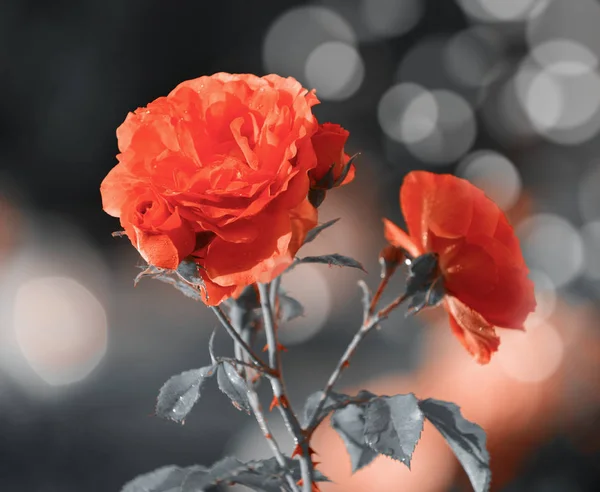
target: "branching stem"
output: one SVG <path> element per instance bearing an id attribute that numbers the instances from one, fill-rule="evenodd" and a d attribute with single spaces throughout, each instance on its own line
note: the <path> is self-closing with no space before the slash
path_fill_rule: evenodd
<path id="1" fill-rule="evenodd" d="M 398 306 L 407 299 L 407 295 L 401 295 L 374 315 L 369 313 L 365 316 L 365 320 L 351 341 L 346 350 L 338 362 L 328 381 L 322 393 L 312 417 L 305 428 L 305 433 L 310 437 L 322 419 L 318 418 L 323 408 L 327 399 L 333 390 L 333 388 L 340 378 L 343 371 L 349 366 L 351 358 L 355 352 L 358 346 L 371 331 L 382 321 Z M 381 285 L 387 284 L 386 279 L 383 279 L 377 292 L 382 291 Z M 373 302 L 369 308 L 369 312 L 372 310 Z"/>
<path id="2" fill-rule="evenodd" d="M 275 370 L 278 376 L 270 378 L 271 386 L 280 412 L 288 430 L 294 438 L 295 444 L 299 447 L 301 452 L 299 457 L 301 472 L 303 492 L 312 492 L 312 485 L 314 481 L 314 470 L 308 440 L 295 414 L 290 405 L 283 382 L 280 353 L 278 349 L 276 330 L 268 284 L 259 284 L 259 291 L 265 332 L 267 340 L 270 368 Z"/>
<path id="3" fill-rule="evenodd" d="M 253 362 L 260 368 L 267 369 L 267 367 L 264 363 L 252 349 L 243 339 L 236 329 L 232 325 L 227 316 L 219 306 L 211 306 L 211 308 L 221 323 L 235 343 L 245 351 Z"/>
<path id="4" fill-rule="evenodd" d="M 285 457 L 282 453 L 277 442 L 273 436 L 268 426 L 256 391 L 250 390 L 248 395 L 251 408 L 261 430 L 275 458 L 282 469 L 286 471 L 288 466 Z M 286 472 L 285 474 L 286 480 L 292 491 L 299 492 L 298 487 L 291 474 Z"/>
<path id="5" fill-rule="evenodd" d="M 374 295 L 369 308 L 368 312 L 368 316 L 371 316 L 375 311 L 381 297 L 384 291 L 388 284 L 391 277 L 386 275 L 382 279 L 377 290 Z"/>
<path id="6" fill-rule="evenodd" d="M 217 306 L 212 308 L 221 323 L 234 342 L 234 349 L 237 359 L 240 353 L 245 352 L 253 362 L 247 362 L 243 360 L 233 360 L 226 358 L 217 358 L 217 361 L 225 360 L 234 364 L 245 366 L 261 372 L 271 379 L 277 379 L 276 370 L 264 364 L 233 326 L 228 318 L 221 308 Z M 293 492 L 299 492 L 299 489 L 292 476 L 287 470 L 287 462 L 269 428 L 267 423 L 257 394 L 250 384 L 248 384 L 248 398 L 252 411 L 263 434 L 278 463 L 285 472 L 286 481 Z"/>
<path id="7" fill-rule="evenodd" d="M 258 284 L 264 326 L 268 350 L 268 365 L 261 360 L 233 326 L 225 314 L 218 306 L 212 308 L 219 320 L 235 343 L 236 359 L 242 353 L 246 354 L 250 359 L 232 360 L 224 358 L 220 359 L 256 370 L 267 376 L 270 381 L 276 405 L 280 412 L 288 430 L 293 437 L 296 445 L 295 453 L 299 455 L 302 482 L 302 492 L 312 492 L 315 472 L 311 456 L 310 439 L 314 431 L 325 418 L 321 413 L 326 401 L 345 369 L 349 366 L 350 360 L 364 338 L 397 307 L 408 298 L 405 294 L 398 297 L 376 313 L 374 312 L 381 296 L 388 283 L 389 277 L 385 277 L 381 281 L 373 300 L 364 310 L 364 321 L 346 349 L 328 380 L 310 420 L 303 429 L 296 415 L 291 407 L 287 396 L 282 373 L 281 354 L 278 344 L 273 308 L 276 302 L 279 280 L 274 281 L 272 285 L 266 284 Z M 249 399 L 252 410 L 261 429 L 278 463 L 283 469 L 287 469 L 286 459 L 270 431 L 256 392 L 249 384 Z M 291 474 L 286 471 L 286 479 L 292 491 L 296 492 L 300 491 Z"/>
<path id="8" fill-rule="evenodd" d="M 276 377 L 275 372 L 268 367 L 264 366 L 259 366 L 251 362 L 247 362 L 237 358 L 221 357 L 216 357 L 216 362 L 227 362 L 235 366 L 241 366 L 252 369 L 261 373 L 268 377 Z"/>

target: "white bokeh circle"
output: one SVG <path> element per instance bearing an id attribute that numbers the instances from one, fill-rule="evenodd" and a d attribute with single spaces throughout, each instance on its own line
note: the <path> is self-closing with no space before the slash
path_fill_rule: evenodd
<path id="1" fill-rule="evenodd" d="M 506 47 L 503 39 L 497 32 L 486 26 L 476 25 L 458 33 L 449 40 L 444 49 L 443 60 L 445 69 L 454 80 L 461 85 L 472 88 L 481 88 L 489 85 L 501 74 L 505 67 L 505 55 Z"/>
<path id="2" fill-rule="evenodd" d="M 305 70 L 305 78 L 309 87 L 316 89 L 317 95 L 321 100 L 332 100 L 339 101 L 347 99 L 356 93 L 362 84 L 365 74 L 364 63 L 360 54 L 354 46 L 338 41 L 329 41 L 316 47 L 307 58 Z"/>
<path id="3" fill-rule="evenodd" d="M 424 138 L 407 144 L 407 150 L 415 157 L 428 164 L 446 164 L 456 161 L 468 152 L 474 143 L 477 131 L 474 113 L 472 108 L 464 98 L 454 92 L 446 90 L 432 90 L 431 94 L 438 109 L 438 116 L 434 130 Z M 415 119 L 424 116 L 417 113 Z"/>
<path id="4" fill-rule="evenodd" d="M 457 170 L 458 175 L 465 178 L 478 187 L 503 210 L 509 210 L 517 201 L 521 192 L 522 184 L 520 175 L 513 163 L 506 157 L 494 151 L 488 150 L 481 150 L 468 154 L 460 163 Z"/>
<path id="5" fill-rule="evenodd" d="M 594 280 L 600 280 L 600 220 L 596 220 L 585 224 L 581 229 L 581 234 L 584 246 L 585 256 L 585 267 L 583 274 L 588 278 Z"/>
<path id="6" fill-rule="evenodd" d="M 98 364 L 106 353 L 108 328 L 106 314 L 102 305 L 90 291 L 74 279 L 63 277 L 42 277 L 29 280 L 19 287 L 15 295 L 13 311 L 13 328 L 19 348 L 32 369 L 45 381 L 52 385 L 66 385 L 85 379 Z"/>
<path id="7" fill-rule="evenodd" d="M 322 44 L 335 41 L 355 46 L 357 42 L 357 38 L 353 29 L 346 19 L 333 10 L 322 6 L 309 5 L 288 9 L 275 19 L 269 28 L 263 41 L 263 63 L 267 72 L 274 73 L 284 76 L 292 76 L 306 85 L 305 71 L 308 58 Z"/>
<path id="8" fill-rule="evenodd" d="M 594 165 L 584 173 L 579 183 L 578 198 L 580 213 L 584 220 L 590 222 L 600 220 L 600 162 L 594 162 Z"/>
<path id="9" fill-rule="evenodd" d="M 540 14 L 545 7 L 549 0 L 456 0 L 459 5 L 468 16 L 477 21 L 492 22 L 514 22 L 525 21 Z"/>
<path id="10" fill-rule="evenodd" d="M 540 270 L 545 273 L 556 287 L 563 287 L 578 277 L 582 270 L 584 263 L 584 253 L 583 242 L 578 230 L 566 219 L 557 215 L 547 214 L 539 214 L 527 218 L 518 225 L 516 231 L 521 241 L 522 250 L 527 264 L 533 269 Z"/>
<path id="11" fill-rule="evenodd" d="M 438 118 L 438 107 L 435 99 L 431 93 L 419 85 L 412 83 L 402 83 L 392 87 L 385 92 L 378 103 L 378 121 L 384 133 L 393 140 L 402 143 L 414 143 L 424 139 L 435 130 Z"/>
<path id="12" fill-rule="evenodd" d="M 549 0 L 537 16 L 530 18 L 526 27 L 526 35 L 530 50 L 534 52 L 546 43 L 555 43 L 554 49 L 560 48 L 562 54 L 573 60 L 581 62 L 591 57 L 596 58 L 595 54 L 600 53 L 600 31 L 598 27 L 600 23 L 600 4 L 595 0 L 578 0 L 574 1 L 554 0 Z M 585 52 L 581 51 L 581 47 L 585 48 Z M 574 43 L 570 45 L 564 41 Z"/>
<path id="13" fill-rule="evenodd" d="M 514 84 L 518 100 L 534 129 L 541 136 L 550 141 L 566 145 L 578 144 L 588 140 L 600 132 L 600 75 L 583 62 L 565 59 L 564 61 L 556 60 L 546 66 L 540 66 L 535 60 L 528 58 L 518 69 L 514 78 Z"/>

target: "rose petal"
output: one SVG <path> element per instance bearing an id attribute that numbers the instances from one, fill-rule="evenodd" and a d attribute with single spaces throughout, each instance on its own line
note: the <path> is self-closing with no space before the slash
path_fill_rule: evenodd
<path id="1" fill-rule="evenodd" d="M 353 181 L 355 177 L 356 171 L 356 169 L 355 164 L 352 164 L 344 180 L 342 181 L 341 186 L 345 185 Z M 347 163 L 351 156 L 345 155 L 344 164 L 348 164 Z"/>
<path id="2" fill-rule="evenodd" d="M 473 186 L 472 187 L 473 204 L 472 209 L 472 219 L 468 230 L 467 235 L 474 235 L 493 236 L 496 230 L 500 218 L 503 214 L 497 205 L 485 195 L 483 191 Z"/>
<path id="3" fill-rule="evenodd" d="M 498 221 L 496 229 L 493 236 L 496 240 L 506 247 L 510 254 L 511 259 L 516 265 L 525 266 L 525 264 L 518 238 L 517 238 L 513 228 L 509 223 L 506 217 L 502 214 L 501 214 Z"/>
<path id="4" fill-rule="evenodd" d="M 523 325 L 529 314 L 535 310 L 536 302 L 533 283 L 521 269 L 505 267 L 499 269 L 499 277 L 496 289 L 491 291 L 487 300 L 483 297 L 478 304 L 482 314 L 489 322 L 499 327 L 523 330 Z"/>
<path id="5" fill-rule="evenodd" d="M 510 250 L 494 238 L 478 236 L 468 238 L 468 244 L 462 252 L 456 255 L 458 265 L 464 265 L 465 275 L 449 273 L 446 282 L 447 289 L 467 305 L 482 315 L 487 321 L 496 326 L 506 328 L 522 329 L 523 324 L 529 313 L 534 311 L 536 304 L 533 283 L 527 278 L 528 270 L 524 263 L 516 263 Z"/>
<path id="6" fill-rule="evenodd" d="M 385 218 L 383 219 L 384 227 L 384 235 L 387 241 L 392 245 L 396 247 L 402 248 L 408 252 L 414 259 L 424 253 L 423 252 L 419 245 L 416 244 L 411 237 L 398 226 Z"/>
<path id="7" fill-rule="evenodd" d="M 191 228 L 183 225 L 178 227 L 174 226 L 170 229 L 163 232 L 151 232 L 143 231 L 133 225 L 135 237 L 134 245 L 138 250 L 143 258 L 150 264 L 160 268 L 172 269 L 176 269 L 180 262 L 193 252 L 195 245 L 196 238 L 195 234 Z"/>
<path id="8" fill-rule="evenodd" d="M 289 213 L 272 208 L 269 214 L 262 215 L 263 225 L 261 233 L 252 243 L 233 243 L 225 241 L 221 238 L 215 238 L 208 247 L 203 265 L 209 278 L 216 283 L 223 286 L 240 285 L 249 285 L 256 282 L 268 282 L 278 275 L 292 262 L 293 258 L 287 251 L 292 235 Z"/>
<path id="9" fill-rule="evenodd" d="M 497 288 L 499 278 L 497 265 L 494 258 L 488 253 L 484 247 L 478 244 L 470 244 L 464 240 L 457 244 L 452 253 L 440 256 L 440 264 L 444 277 L 445 286 L 448 292 L 462 300 L 472 307 L 478 309 L 472 304 L 472 299 L 489 298 L 489 293 Z M 487 242 L 493 242 L 492 238 Z"/>
<path id="10" fill-rule="evenodd" d="M 235 295 L 237 288 L 236 286 L 222 286 L 210 280 L 206 274 L 199 269 L 200 274 L 204 282 L 204 288 L 201 292 L 202 299 L 205 304 L 209 306 L 214 306 L 218 305 L 225 300 Z"/>
<path id="11" fill-rule="evenodd" d="M 484 319 L 476 312 L 466 306 L 457 299 L 450 296 L 446 296 L 444 303 L 446 309 L 449 315 L 449 320 L 452 331 L 461 343 L 474 358 L 476 362 L 483 364 L 487 364 L 490 360 L 493 353 L 497 351 L 500 343 L 500 339 L 496 334 L 493 326 Z"/>
<path id="12" fill-rule="evenodd" d="M 317 209 L 312 206 L 307 198 L 296 207 L 296 208 L 292 210 L 290 215 L 292 232 L 292 236 L 288 248 L 291 256 L 294 256 L 302 245 L 307 233 L 317 225 L 318 219 L 318 214 Z"/>
<path id="13" fill-rule="evenodd" d="M 105 212 L 114 217 L 120 217 L 124 205 L 130 198 L 136 187 L 139 188 L 143 186 L 139 183 L 139 178 L 135 178 L 126 167 L 118 163 L 108 174 L 102 182 L 100 187 L 103 209 Z"/>
<path id="14" fill-rule="evenodd" d="M 412 171 L 405 178 L 400 191 L 400 200 L 402 209 L 408 228 L 411 237 L 418 241 L 423 248 L 427 250 L 428 242 L 428 230 L 433 231 L 437 236 L 447 238 L 457 238 L 467 234 L 473 217 L 473 203 L 472 184 L 451 175 L 440 175 L 423 171 Z"/>

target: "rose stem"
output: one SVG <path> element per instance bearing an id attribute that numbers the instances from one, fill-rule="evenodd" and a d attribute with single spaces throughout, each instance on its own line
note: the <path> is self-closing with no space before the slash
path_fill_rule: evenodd
<path id="1" fill-rule="evenodd" d="M 236 329 L 232 325 L 223 310 L 218 306 L 211 306 L 211 308 L 232 339 L 246 352 L 255 364 L 261 368 L 267 369 L 266 365 L 243 339 Z"/>
<path id="2" fill-rule="evenodd" d="M 338 362 L 328 381 L 323 391 L 312 416 L 305 428 L 305 433 L 310 437 L 320 422 L 319 415 L 324 406 L 327 399 L 345 368 L 349 367 L 349 362 L 359 344 L 363 341 L 367 334 L 373 330 L 380 322 L 387 318 L 390 312 L 406 300 L 407 296 L 404 294 L 397 298 L 384 308 L 374 315 L 366 313 L 365 320 L 351 341 L 346 350 Z M 387 283 L 383 278 L 381 284 Z M 378 292 L 383 289 L 379 288 Z"/>
<path id="3" fill-rule="evenodd" d="M 281 284 L 282 276 L 280 275 L 273 280 L 270 284 L 269 291 L 269 299 L 271 308 L 274 309 L 276 308 L 276 302 L 278 297 L 280 285 Z"/>
<path id="4" fill-rule="evenodd" d="M 242 346 L 234 341 L 234 358 L 237 360 L 243 361 L 244 363 L 248 363 L 248 358 Z M 250 344 L 248 344 L 247 340 L 243 335 L 243 329 L 235 324 L 231 323 L 232 326 L 248 346 L 251 348 Z M 247 364 L 241 364 L 245 367 L 240 371 L 243 378 L 247 379 L 246 375 L 247 371 Z"/>
<path id="5" fill-rule="evenodd" d="M 240 336 L 241 339 L 245 342 L 248 347 L 252 348 L 252 339 L 251 330 L 243 326 L 239 326 L 235 323 L 231 322 L 232 326 Z M 249 362 L 248 355 L 242 346 L 234 341 L 234 353 L 235 359 L 246 363 Z M 241 364 L 246 367 L 240 371 L 241 376 L 250 384 L 252 384 L 252 378 L 253 374 L 246 369 L 250 368 L 260 371 L 261 369 L 257 369 L 256 366 L 252 367 L 247 364 Z"/>
<path id="6" fill-rule="evenodd" d="M 260 428 L 277 462 L 285 473 L 286 480 L 292 491 L 298 492 L 298 488 L 293 477 L 288 470 L 288 464 L 269 428 L 267 423 L 257 394 L 255 390 L 249 388 L 248 393 L 248 397 L 250 405 Z"/>
<path id="7" fill-rule="evenodd" d="M 274 376 L 274 372 L 269 368 L 265 366 L 257 366 L 256 364 L 239 359 L 237 358 L 223 357 L 216 357 L 216 362 L 219 363 L 227 362 L 235 366 L 239 366 L 251 369 L 265 375 L 265 376 L 270 377 Z"/>
<path id="8" fill-rule="evenodd" d="M 292 492 L 298 492 L 298 487 L 289 471 L 287 462 L 269 428 L 267 423 L 256 391 L 248 384 L 248 398 L 250 406 L 258 424 L 277 462 L 285 473 L 286 480 L 291 488 Z M 212 308 L 219 320 L 233 340 L 236 355 L 244 350 L 254 361 L 258 363 L 256 366 L 242 361 L 235 361 L 236 363 L 250 367 L 265 373 L 269 377 L 273 377 L 274 371 L 263 363 L 252 351 L 248 345 L 244 342 L 223 311 L 218 306 Z"/>
<path id="9" fill-rule="evenodd" d="M 275 370 L 277 376 L 269 378 L 275 398 L 279 404 L 277 405 L 288 430 L 294 438 L 295 444 L 301 448 L 300 463 L 303 492 L 312 492 L 312 487 L 314 480 L 314 471 L 308 441 L 305 437 L 303 430 L 296 416 L 290 406 L 283 382 L 280 352 L 277 345 L 277 336 L 270 301 L 269 284 L 258 283 L 260 300 L 263 316 L 264 325 L 267 341 L 270 368 Z"/>
<path id="10" fill-rule="evenodd" d="M 374 313 L 383 292 L 387 286 L 392 275 L 385 275 L 382 279 L 376 292 L 371 302 L 367 315 L 370 316 Z"/>

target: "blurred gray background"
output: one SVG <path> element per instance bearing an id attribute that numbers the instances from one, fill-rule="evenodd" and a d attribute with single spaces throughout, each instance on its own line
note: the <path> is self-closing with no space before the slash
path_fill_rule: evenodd
<path id="1" fill-rule="evenodd" d="M 419 396 L 453 400 L 488 431 L 496 491 L 585 492 L 600 489 L 600 338 L 598 300 L 600 293 L 600 3 L 595 0 L 325 0 L 312 2 L 227 0 L 216 2 L 201 0 L 3 0 L 0 6 L 0 492 L 111 492 L 138 474 L 166 464 L 209 464 L 230 452 L 246 459 L 268 454 L 252 419 L 237 411 L 211 383 L 184 427 L 152 416 L 157 390 L 170 375 L 208 363 L 207 340 L 216 324 L 211 312 L 168 286 L 148 280 L 132 287 L 141 261 L 127 240 L 110 237 L 119 224 L 101 210 L 99 183 L 116 162 L 116 128 L 129 112 L 167 93 L 181 81 L 218 71 L 289 74 L 316 91 L 322 103 L 315 111 L 320 121 L 335 121 L 351 131 L 348 152 L 362 152 L 355 182 L 328 194 L 319 219 L 343 218 L 306 249 L 309 254 L 337 252 L 355 257 L 367 267 L 369 275 L 321 266 L 298 268 L 283 281 L 287 291 L 305 304 L 308 315 L 281 328 L 281 337 L 290 349 L 283 360 L 294 405 L 323 384 L 360 320 L 358 278 L 364 278 L 374 289 L 378 275 L 377 254 L 384 245 L 381 216 L 401 222 L 397 191 L 404 175 L 413 168 L 456 173 L 481 187 L 502 206 L 516 226 L 535 282 L 539 308 L 528 321 L 526 335 L 501 332 L 502 347 L 489 366 L 479 368 L 452 337 L 442 313 L 431 312 L 409 320 L 397 312 L 359 351 L 341 386 L 350 392 L 364 387 L 383 393 L 414 391 Z M 468 483 L 444 443 L 427 427 L 411 470 L 383 458 L 351 478 L 340 440 L 325 427 L 315 440 L 323 471 L 337 483 L 322 486 L 324 491 L 429 491 L 468 490 Z M 232 350 L 221 332 L 215 346 L 224 356 Z M 401 287 L 401 279 L 387 292 L 390 299 Z"/>

